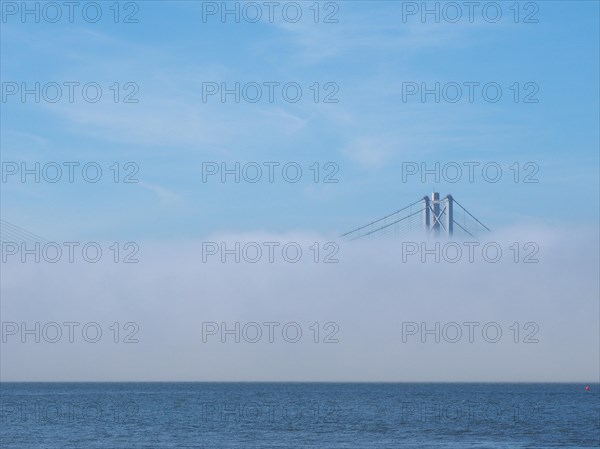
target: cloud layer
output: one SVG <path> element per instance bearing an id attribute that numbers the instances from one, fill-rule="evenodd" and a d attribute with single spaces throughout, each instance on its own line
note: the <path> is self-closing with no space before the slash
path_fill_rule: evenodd
<path id="1" fill-rule="evenodd" d="M 440 240 L 439 264 L 431 253 L 424 264 L 413 249 L 403 245 L 395 240 L 376 240 L 339 243 L 339 248 L 325 246 L 329 236 L 294 233 L 279 235 L 256 233 L 212 236 L 204 242 L 225 242 L 230 251 L 240 242 L 239 264 L 231 252 L 222 264 L 220 254 L 207 255 L 207 246 L 196 240 L 172 245 L 140 242 L 139 264 L 114 264 L 108 256 L 98 263 L 21 264 L 9 261 L 2 266 L 2 323 L 12 322 L 44 325 L 50 322 L 79 322 L 71 344 L 66 331 L 58 343 L 43 341 L 34 344 L 34 334 L 27 336 L 27 343 L 20 343 L 20 333 L 5 336 L 7 340 L 2 346 L 2 380 L 162 380 L 429 381 L 598 381 L 598 273 L 597 234 L 590 228 L 576 231 L 524 228 L 510 230 L 481 241 L 473 253 L 475 261 L 471 264 L 466 253 L 453 264 L 455 245 Z M 98 323 L 104 334 L 97 344 L 86 342 L 80 333 L 84 323 Z M 491 241 L 504 252 L 496 264 L 485 260 L 480 248 Z M 527 242 L 538 244 L 537 263 L 522 263 L 530 251 L 522 249 Z M 296 257 L 290 241 L 304 250 L 298 263 L 285 261 L 281 249 L 288 242 L 288 260 Z M 231 332 L 239 322 L 239 344 L 234 332 L 221 334 L 223 322 Z M 266 249 L 259 263 L 248 263 L 257 255 L 256 246 Z M 274 263 L 269 262 L 266 242 L 272 242 Z M 48 326 L 46 340 L 54 338 L 55 332 Z M 122 343 L 129 335 L 139 343 Z M 90 328 L 88 338 L 95 339 L 95 328 Z M 428 240 L 426 248 L 435 249 L 435 242 Z M 515 241 L 521 249 L 516 262 Z M 299 327 L 303 335 L 293 344 Z M 120 333 L 109 327 L 117 321 Z M 327 256 L 338 263 L 322 263 Z M 320 250 L 315 263 L 316 241 Z"/>

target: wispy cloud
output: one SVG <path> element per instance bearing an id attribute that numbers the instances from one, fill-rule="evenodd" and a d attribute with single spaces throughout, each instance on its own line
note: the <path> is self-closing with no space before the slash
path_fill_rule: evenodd
<path id="1" fill-rule="evenodd" d="M 141 181 L 137 184 L 141 187 L 149 190 L 154 193 L 161 202 L 166 203 L 177 203 L 182 201 L 182 197 L 176 193 L 162 186 Z"/>

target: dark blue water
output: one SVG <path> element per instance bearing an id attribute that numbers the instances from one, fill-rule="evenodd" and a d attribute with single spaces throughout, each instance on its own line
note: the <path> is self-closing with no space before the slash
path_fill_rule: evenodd
<path id="1" fill-rule="evenodd" d="M 597 384 L 588 393 L 581 384 L 426 384 L 179 383 L 2 383 L 0 389 L 1 413 L 0 447 L 8 449 L 96 449 L 147 449 L 174 448 L 182 449 L 285 448 L 354 448 L 595 448 L 600 446 L 600 390 Z"/>

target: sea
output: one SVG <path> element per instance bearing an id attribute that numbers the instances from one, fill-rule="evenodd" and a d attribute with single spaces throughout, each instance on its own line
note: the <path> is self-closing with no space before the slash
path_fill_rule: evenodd
<path id="1" fill-rule="evenodd" d="M 251 449 L 256 448 L 309 449 L 433 448 L 437 449 L 550 448 L 600 448 L 600 386 L 580 384 L 400 383 L 4 383 L 0 383 L 0 448 L 7 449 Z"/>

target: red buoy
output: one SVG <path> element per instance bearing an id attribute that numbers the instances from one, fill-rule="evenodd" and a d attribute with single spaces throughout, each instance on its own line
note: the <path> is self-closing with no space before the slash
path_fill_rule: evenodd
<path id="1" fill-rule="evenodd" d="M 590 391 L 590 386 L 586 386 L 585 389 L 586 391 Z"/>

